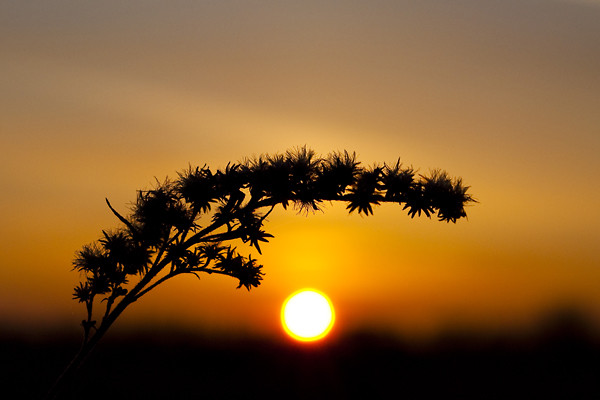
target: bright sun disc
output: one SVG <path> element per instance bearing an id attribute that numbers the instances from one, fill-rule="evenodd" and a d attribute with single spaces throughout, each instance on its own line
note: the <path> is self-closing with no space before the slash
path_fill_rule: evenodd
<path id="1" fill-rule="evenodd" d="M 304 289 L 294 293 L 285 300 L 282 307 L 281 314 L 282 324 L 285 330 L 292 338 L 302 341 L 314 341 L 322 338 L 328 334 L 332 327 L 334 322 L 335 316 L 332 304 L 325 294 L 313 289 Z"/>

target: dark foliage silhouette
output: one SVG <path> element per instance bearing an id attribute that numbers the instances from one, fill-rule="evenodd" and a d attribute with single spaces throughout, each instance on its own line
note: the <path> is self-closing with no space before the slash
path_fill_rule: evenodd
<path id="1" fill-rule="evenodd" d="M 318 211 L 326 201 L 344 201 L 350 213 L 373 214 L 373 206 L 383 203 L 399 203 L 412 216 L 424 214 L 429 217 L 435 214 L 440 221 L 454 222 L 466 216 L 464 205 L 475 201 L 459 178 L 453 179 L 445 172 L 436 170 L 426 176 L 417 174 L 413 168 L 403 167 L 399 161 L 391 165 L 384 164 L 366 168 L 361 166 L 354 153 L 337 152 L 321 158 L 308 148 L 302 147 L 282 154 L 258 156 L 213 172 L 209 167 L 189 167 L 175 179 L 157 183 L 153 189 L 139 191 L 129 216 L 122 216 L 106 198 L 107 206 L 123 225 L 118 229 L 103 231 L 100 239 L 78 251 L 73 263 L 74 267 L 85 278 L 75 289 L 72 297 L 85 305 L 87 313 L 82 323 L 84 334 L 82 347 L 48 397 L 53 397 L 124 310 L 158 285 L 181 274 L 220 274 L 238 279 L 238 288 L 257 288 L 263 278 L 262 267 L 253 257 L 240 254 L 235 247 L 236 240 L 247 243 L 261 255 L 261 245 L 273 236 L 263 229 L 264 221 L 278 204 L 285 209 L 292 205 L 301 212 Z M 105 307 L 99 315 L 96 307 Z"/>

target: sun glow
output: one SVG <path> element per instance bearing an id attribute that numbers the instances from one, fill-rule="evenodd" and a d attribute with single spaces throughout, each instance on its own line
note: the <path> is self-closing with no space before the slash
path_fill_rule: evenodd
<path id="1" fill-rule="evenodd" d="M 281 312 L 281 319 L 283 327 L 288 335 L 297 340 L 302 341 L 313 341 L 318 340 L 326 336 L 329 332 L 334 324 L 335 316 L 333 306 L 331 302 L 324 293 L 313 289 L 303 289 L 292 294 L 284 301 Z"/>

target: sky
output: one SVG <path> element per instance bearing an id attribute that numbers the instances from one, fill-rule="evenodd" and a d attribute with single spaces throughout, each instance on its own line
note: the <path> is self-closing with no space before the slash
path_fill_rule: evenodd
<path id="1" fill-rule="evenodd" d="M 275 235 L 259 258 L 266 274 L 262 286 L 247 293 L 226 277 L 181 277 L 158 288 L 128 310 L 114 329 L 181 328 L 232 334 L 282 335 L 278 313 L 284 298 L 301 287 L 314 287 L 328 294 L 336 308 L 335 336 L 358 330 L 420 336 L 436 334 L 451 326 L 480 331 L 527 330 L 558 309 L 577 308 L 600 325 L 600 258 L 598 254 L 600 187 L 600 2 L 556 0 L 364 1 L 119 1 L 88 2 L 60 0 L 0 3 L 0 316 L 8 329 L 76 329 L 85 309 L 70 298 L 79 278 L 70 265 L 76 251 L 118 223 L 105 205 L 104 198 L 125 213 L 138 189 L 149 189 L 156 178 L 172 177 L 190 164 L 218 168 L 253 155 L 281 152 L 303 144 L 324 155 L 337 150 L 355 151 L 363 165 L 400 160 L 424 173 L 437 167 L 463 179 L 480 203 L 467 208 L 468 218 L 452 225 L 425 218 L 411 220 L 397 205 L 376 207 L 374 216 L 349 215 L 341 204 L 326 205 L 324 212 L 308 216 L 278 209 L 268 218 L 267 231 Z"/>

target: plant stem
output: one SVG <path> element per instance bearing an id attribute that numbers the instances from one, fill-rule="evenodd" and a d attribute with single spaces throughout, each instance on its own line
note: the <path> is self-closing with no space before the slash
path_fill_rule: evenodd
<path id="1" fill-rule="evenodd" d="M 74 377 L 76 372 L 90 354 L 100 340 L 114 322 L 128 306 L 137 300 L 137 295 L 154 277 L 163 267 L 164 259 L 160 262 L 155 263 L 154 268 L 145 275 L 138 283 L 117 305 L 102 321 L 99 327 L 91 337 L 85 337 L 82 345 L 79 351 L 56 381 L 44 398 L 44 399 L 49 400 L 55 399 L 68 385 Z"/>
<path id="2" fill-rule="evenodd" d="M 128 305 L 135 301 L 135 298 L 132 300 L 124 298 L 113 310 L 113 311 L 108 317 L 103 320 L 101 325 L 89 339 L 83 343 L 79 351 L 56 381 L 44 398 L 48 400 L 55 399 L 66 387 L 73 378 L 79 368 L 95 347 L 96 345 L 112 324 Z"/>

